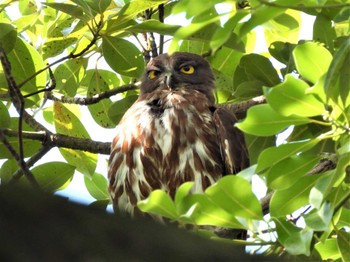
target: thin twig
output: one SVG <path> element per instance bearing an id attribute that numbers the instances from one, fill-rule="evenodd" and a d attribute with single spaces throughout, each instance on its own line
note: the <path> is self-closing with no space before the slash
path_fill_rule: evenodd
<path id="1" fill-rule="evenodd" d="M 164 23 L 164 4 L 162 4 L 158 6 L 158 12 L 159 22 Z M 162 54 L 163 53 L 164 43 L 164 36 L 163 34 L 159 34 L 159 54 Z"/>

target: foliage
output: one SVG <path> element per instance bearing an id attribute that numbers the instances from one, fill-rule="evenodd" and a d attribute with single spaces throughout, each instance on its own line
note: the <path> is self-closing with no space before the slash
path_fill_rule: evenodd
<path id="1" fill-rule="evenodd" d="M 90 114 L 102 130 L 114 127 L 123 114 L 136 98 L 136 82 L 144 68 L 144 61 L 166 48 L 171 52 L 179 50 L 201 54 L 207 57 L 215 73 L 217 86 L 217 102 L 230 104 L 248 101 L 262 95 L 266 98 L 266 103 L 249 107 L 246 119 L 237 125 L 245 133 L 252 166 L 235 176 L 227 176 L 201 194 L 191 194 L 191 183 L 183 184 L 173 200 L 161 190 L 154 191 L 148 199 L 139 203 L 141 210 L 166 217 L 181 224 L 209 225 L 250 230 L 251 238 L 246 244 L 268 246 L 266 253 L 281 253 L 282 249 L 293 255 L 312 256 L 316 258 L 348 261 L 350 214 L 349 200 L 350 146 L 350 81 L 349 74 L 350 52 L 349 21 L 350 6 L 346 0 L 307 1 L 293 0 L 211 1 L 193 0 L 168 1 L 164 0 L 96 1 L 37 2 L 26 0 L 20 2 L 6 1 L 0 2 L 0 41 L 2 66 L 0 73 L 0 157 L 5 160 L 0 170 L 1 183 L 18 180 L 25 182 L 26 178 L 48 191 L 57 191 L 68 185 L 75 170 L 84 175 L 86 187 L 96 200 L 105 203 L 108 199 L 106 178 L 95 172 L 99 153 L 106 153 L 99 143 L 96 149 L 87 142 L 94 130 L 90 130 L 80 118 L 83 105 L 87 106 Z M 258 175 L 271 193 L 270 216 L 266 217 L 249 181 L 254 174 Z M 298 40 L 305 13 L 313 17 L 313 40 Z M 38 160 L 54 146 L 60 147 L 60 152 L 66 161 L 37 164 Z M 253 53 L 257 44 L 257 29 L 263 31 L 268 49 L 265 53 Z M 192 22 L 185 26 L 175 23 L 169 18 L 182 13 Z M 318 171 L 314 168 L 318 161 L 336 163 L 336 167 Z M 282 144 L 276 144 L 277 139 L 285 129 L 290 130 Z M 268 241 L 260 230 L 262 226 L 268 229 Z M 41 122 L 36 120 L 39 113 L 44 116 Z M 19 117 L 12 112 L 14 107 L 18 110 Z M 155 35 L 160 35 L 160 41 L 156 44 Z M 14 9 L 20 13 L 18 17 L 13 16 Z M 117 101 L 110 97 L 119 93 Z"/>

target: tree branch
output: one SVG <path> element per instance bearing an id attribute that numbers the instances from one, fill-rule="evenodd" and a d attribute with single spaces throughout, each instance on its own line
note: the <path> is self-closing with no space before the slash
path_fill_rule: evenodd
<path id="1" fill-rule="evenodd" d="M 131 84 L 125 85 L 94 95 L 90 97 L 67 97 L 63 95 L 58 95 L 51 92 L 46 92 L 45 94 L 46 98 L 51 100 L 54 101 L 71 104 L 86 105 L 96 104 L 97 103 L 103 99 L 109 98 L 114 95 L 125 92 L 130 90 L 134 90 L 139 88 L 139 83 L 133 83 Z"/>
<path id="2" fill-rule="evenodd" d="M 52 133 L 48 135 L 46 132 L 38 132 L 22 131 L 23 138 L 40 141 L 47 147 L 51 148 L 56 147 L 60 147 L 72 149 L 85 151 L 93 153 L 106 154 L 106 155 L 110 154 L 110 142 L 102 142 L 94 141 L 90 139 L 74 137 L 61 134 L 54 134 Z M 4 135 L 11 137 L 18 137 L 18 131 L 10 129 L 5 129 L 1 130 Z"/>

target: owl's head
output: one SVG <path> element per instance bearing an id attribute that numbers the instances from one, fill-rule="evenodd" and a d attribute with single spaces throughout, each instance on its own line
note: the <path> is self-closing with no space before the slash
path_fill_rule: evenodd
<path id="1" fill-rule="evenodd" d="M 200 56 L 195 54 L 183 52 L 176 52 L 171 55 L 165 54 L 160 55 L 149 62 L 146 68 L 141 84 L 141 94 L 149 93 L 159 89 L 166 89 L 175 91 L 177 90 L 184 89 L 189 91 L 196 90 L 205 94 L 211 102 L 213 101 L 214 77 L 212 71 L 208 62 Z"/>

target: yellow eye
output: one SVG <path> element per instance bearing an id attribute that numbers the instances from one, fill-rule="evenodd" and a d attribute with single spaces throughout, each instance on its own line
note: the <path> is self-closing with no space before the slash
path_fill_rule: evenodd
<path id="1" fill-rule="evenodd" d="M 193 74 L 195 70 L 195 68 L 191 65 L 187 65 L 182 67 L 181 66 L 180 70 L 182 73 L 187 74 Z"/>
<path id="2" fill-rule="evenodd" d="M 155 70 L 152 70 L 148 72 L 148 77 L 149 79 L 153 79 L 159 75 L 159 72 Z"/>

